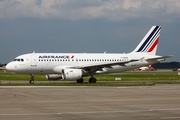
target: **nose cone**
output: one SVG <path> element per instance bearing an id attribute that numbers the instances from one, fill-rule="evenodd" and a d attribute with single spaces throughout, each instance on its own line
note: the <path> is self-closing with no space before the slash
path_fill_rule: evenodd
<path id="1" fill-rule="evenodd" d="M 16 67 L 16 65 L 15 67 L 11 61 L 10 64 L 9 62 L 6 66 L 6 69 L 9 71 L 14 71 Z"/>

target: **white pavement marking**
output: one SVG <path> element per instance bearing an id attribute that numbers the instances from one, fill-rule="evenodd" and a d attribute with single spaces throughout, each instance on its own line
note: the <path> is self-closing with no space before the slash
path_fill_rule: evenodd
<path id="1" fill-rule="evenodd" d="M 180 115 L 179 117 L 163 117 L 160 119 L 180 119 Z"/>
<path id="2" fill-rule="evenodd" d="M 180 110 L 180 108 L 168 108 L 170 109 L 166 108 L 168 109 L 155 109 L 139 110 L 135 110 L 119 111 L 95 111 L 79 112 L 67 112 L 51 113 L 27 113 L 17 114 L 19 113 L 15 114 L 16 113 L 12 114 L 0 114 L 0 116 L 33 116 L 48 115 L 63 115 L 67 114 L 65 115 L 76 114 L 98 114 L 102 113 L 100 114 L 116 113 L 128 113 L 133 112 L 131 113 L 136 112 L 146 112 L 161 111 L 169 111 Z M 163 117 L 160 119 L 176 119 L 180 118 L 180 117 Z"/>
<path id="3" fill-rule="evenodd" d="M 0 88 L 76 88 L 85 87 L 89 87 L 87 86 L 0 86 Z"/>

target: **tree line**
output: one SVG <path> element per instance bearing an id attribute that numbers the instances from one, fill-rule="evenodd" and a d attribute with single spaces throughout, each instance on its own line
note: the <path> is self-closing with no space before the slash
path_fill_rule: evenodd
<path id="1" fill-rule="evenodd" d="M 6 64 L 4 64 L 0 63 L 0 67 L 6 66 Z"/>
<path id="2" fill-rule="evenodd" d="M 153 68 L 158 69 L 176 69 L 180 68 L 180 63 L 178 62 L 160 62 L 162 63 L 157 63 L 152 65 Z"/>

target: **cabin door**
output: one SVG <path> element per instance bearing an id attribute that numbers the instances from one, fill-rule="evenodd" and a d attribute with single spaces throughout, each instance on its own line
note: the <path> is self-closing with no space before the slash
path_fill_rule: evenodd
<path id="1" fill-rule="evenodd" d="M 37 65 L 37 60 L 35 55 L 31 55 L 31 67 L 36 67 Z"/>

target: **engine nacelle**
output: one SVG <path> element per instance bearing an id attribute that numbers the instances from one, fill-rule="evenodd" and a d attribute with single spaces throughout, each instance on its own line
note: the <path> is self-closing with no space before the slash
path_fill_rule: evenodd
<path id="1" fill-rule="evenodd" d="M 63 69 L 62 72 L 62 79 L 67 80 L 77 80 L 82 78 L 82 70 L 80 69 Z"/>
<path id="2" fill-rule="evenodd" d="M 47 80 L 58 80 L 62 79 L 62 75 L 58 74 L 47 74 L 46 77 Z"/>

